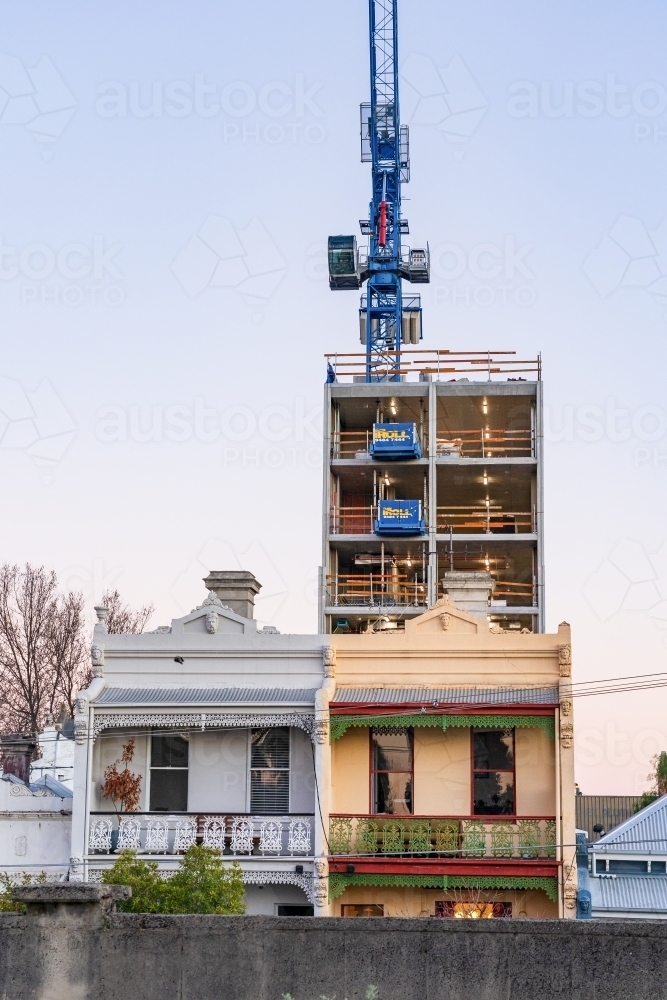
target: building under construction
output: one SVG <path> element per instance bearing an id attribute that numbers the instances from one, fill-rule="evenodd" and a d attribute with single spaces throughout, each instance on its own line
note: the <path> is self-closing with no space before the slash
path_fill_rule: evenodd
<path id="1" fill-rule="evenodd" d="M 408 371 L 401 382 L 353 382 L 355 366 L 363 366 L 364 356 L 351 356 L 336 363 L 336 381 L 325 385 L 325 462 L 323 514 L 322 632 L 361 631 L 402 627 L 405 618 L 420 614 L 447 591 L 462 608 L 487 601 L 489 621 L 508 629 L 544 631 L 542 404 L 540 362 L 516 362 L 511 355 L 483 356 L 405 351 L 401 358 Z"/>
<path id="2" fill-rule="evenodd" d="M 517 360 L 513 352 L 426 350 L 419 346 L 423 335 L 420 295 L 403 293 L 403 281 L 422 285 L 430 280 L 429 248 L 407 248 L 402 242 L 410 227 L 401 210 L 401 188 L 410 178 L 409 129 L 400 123 L 396 0 L 369 0 L 371 101 L 361 105 L 361 160 L 372 164 L 372 195 L 367 216 L 358 223 L 368 245 L 358 246 L 355 235 L 331 236 L 327 247 L 331 290 L 361 289 L 366 282 L 359 306 L 360 353 L 329 355 L 325 399 L 325 451 L 323 503 L 323 556 L 320 595 L 320 631 L 351 632 L 401 628 L 405 618 L 419 614 L 447 592 L 460 607 L 487 614 L 492 627 L 544 632 L 542 393 L 540 360 Z"/>

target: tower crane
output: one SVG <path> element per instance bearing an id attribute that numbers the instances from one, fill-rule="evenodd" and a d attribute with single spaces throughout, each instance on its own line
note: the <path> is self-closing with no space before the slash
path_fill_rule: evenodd
<path id="1" fill-rule="evenodd" d="M 422 336 L 421 296 L 402 294 L 402 279 L 415 283 L 427 283 L 430 278 L 429 249 L 410 249 L 401 245 L 401 236 L 409 233 L 408 221 L 401 215 L 401 185 L 409 181 L 409 126 L 400 125 L 397 28 L 397 0 L 369 0 L 369 20 L 371 100 L 360 107 L 361 139 L 361 161 L 372 163 L 372 198 L 367 219 L 360 220 L 361 234 L 369 238 L 368 247 L 358 247 L 355 236 L 330 236 L 328 242 L 329 285 L 332 290 L 359 289 L 367 282 L 366 291 L 362 294 L 359 313 L 360 336 L 366 350 L 365 377 L 366 382 L 401 380 L 401 344 L 417 344 Z"/>

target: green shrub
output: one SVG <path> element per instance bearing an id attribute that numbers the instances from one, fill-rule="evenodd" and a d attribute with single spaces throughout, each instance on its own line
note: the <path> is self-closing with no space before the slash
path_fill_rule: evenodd
<path id="1" fill-rule="evenodd" d="M 17 873 L 12 875 L 6 872 L 0 872 L 0 912 L 25 912 L 25 904 L 13 900 L 11 895 L 13 887 L 37 884 L 44 884 L 47 880 L 47 874 L 43 871 L 37 874 L 32 874 L 27 872 Z"/>
<path id="2" fill-rule="evenodd" d="M 120 911 L 140 913 L 173 913 L 243 914 L 245 910 L 243 881 L 240 867 L 236 861 L 230 866 L 225 866 L 219 851 L 204 846 L 193 846 L 185 853 L 175 873 L 169 878 L 163 878 L 156 863 L 137 858 L 135 851 L 123 851 L 110 869 L 103 872 L 103 883 L 129 885 L 132 889 L 132 899 L 118 904 Z"/>

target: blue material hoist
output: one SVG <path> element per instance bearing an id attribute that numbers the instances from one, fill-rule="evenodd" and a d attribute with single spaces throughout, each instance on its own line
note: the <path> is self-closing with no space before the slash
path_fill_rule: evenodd
<path id="1" fill-rule="evenodd" d="M 366 348 L 365 378 L 367 382 L 401 379 L 401 344 L 417 344 L 422 336 L 420 295 L 403 296 L 402 278 L 414 283 L 427 283 L 430 277 L 429 250 L 401 248 L 401 235 L 409 233 L 408 222 L 401 215 L 401 184 L 409 181 L 409 128 L 400 124 L 398 89 L 397 0 L 369 0 L 371 93 L 371 103 L 361 105 L 361 161 L 372 163 L 372 197 L 368 219 L 360 221 L 361 234 L 370 238 L 368 247 L 357 248 L 356 236 L 331 236 L 328 242 L 329 281 L 331 290 L 358 289 L 367 281 L 366 293 L 362 295 L 359 315 L 361 339 Z"/>

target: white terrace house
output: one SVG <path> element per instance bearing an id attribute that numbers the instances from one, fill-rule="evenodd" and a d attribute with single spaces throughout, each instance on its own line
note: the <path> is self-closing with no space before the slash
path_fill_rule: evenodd
<path id="1" fill-rule="evenodd" d="M 99 607 L 92 645 L 93 681 L 77 700 L 71 876 L 96 881 L 124 847 L 133 849 L 166 871 L 173 870 L 187 847 L 196 843 L 214 846 L 242 866 L 248 913 L 291 914 L 313 912 L 316 791 L 314 764 L 318 730 L 315 724 L 315 696 L 324 683 L 325 636 L 280 635 L 273 628 L 258 629 L 253 617 L 253 600 L 260 587 L 251 573 L 212 573 L 204 580 L 210 592 L 202 604 L 189 614 L 147 634 L 107 634 L 105 609 Z M 141 777 L 140 804 L 134 812 L 119 812 L 100 792 L 106 768 L 119 759 L 131 736 L 136 747 L 130 770 Z"/>

